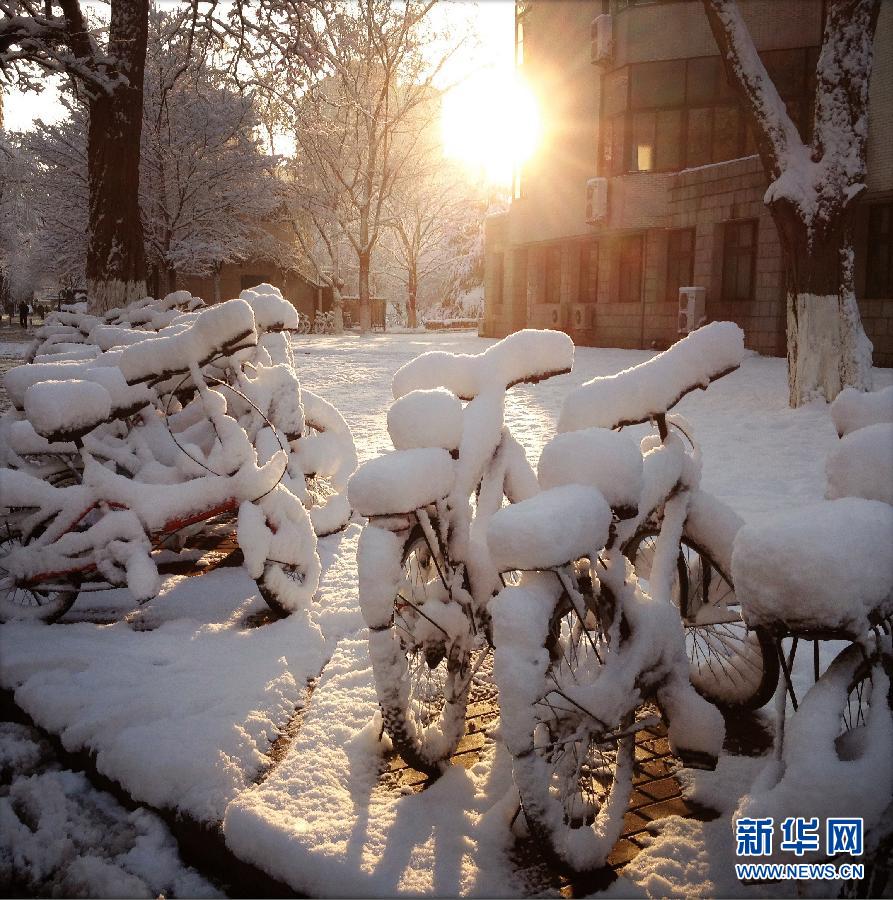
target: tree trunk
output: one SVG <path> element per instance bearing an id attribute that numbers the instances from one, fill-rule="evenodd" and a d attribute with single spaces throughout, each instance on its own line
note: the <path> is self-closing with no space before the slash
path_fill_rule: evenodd
<path id="1" fill-rule="evenodd" d="M 166 275 L 167 285 L 167 293 L 174 293 L 177 289 L 177 273 L 174 267 L 168 267 Z"/>
<path id="2" fill-rule="evenodd" d="M 212 287 L 213 301 L 215 304 L 220 302 L 221 298 L 221 292 L 220 277 L 221 267 L 218 265 L 214 267 L 212 278 Z"/>
<path id="3" fill-rule="evenodd" d="M 334 333 L 340 335 L 344 333 L 344 326 L 343 311 L 341 293 L 337 286 L 332 284 L 332 305 L 334 316 Z"/>
<path id="4" fill-rule="evenodd" d="M 139 171 L 143 102 L 143 84 L 148 26 L 148 0 L 117 0 L 112 4 L 109 31 L 109 56 L 116 62 L 116 70 L 122 79 L 111 92 L 98 92 L 89 99 L 88 156 L 89 230 L 86 269 L 90 310 L 97 314 L 146 296 L 146 273 L 142 226 L 139 207 Z"/>
<path id="5" fill-rule="evenodd" d="M 846 207 L 820 235 L 810 232 L 789 203 L 776 203 L 770 207 L 780 236 L 786 275 L 787 347 L 790 406 L 796 407 L 817 399 L 833 400 L 846 385 L 870 391 L 872 376 L 872 346 L 863 329 L 855 295 L 851 230 L 852 209 Z"/>
<path id="6" fill-rule="evenodd" d="M 417 327 L 417 274 L 414 266 L 410 268 L 408 275 L 408 294 L 407 317 L 408 327 L 413 329 Z"/>
<path id="7" fill-rule="evenodd" d="M 361 334 L 367 334 L 372 328 L 369 280 L 371 261 L 369 252 L 360 252 L 359 257 L 359 307 L 360 329 Z"/>

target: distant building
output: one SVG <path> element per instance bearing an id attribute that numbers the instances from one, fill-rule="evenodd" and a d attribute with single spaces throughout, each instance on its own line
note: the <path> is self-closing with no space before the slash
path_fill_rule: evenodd
<path id="1" fill-rule="evenodd" d="M 270 261 L 256 260 L 235 264 L 224 264 L 219 275 L 219 299 L 224 300 L 238 297 L 241 291 L 265 282 L 273 285 L 281 290 L 284 296 L 300 312 L 313 319 L 316 312 L 326 312 L 332 309 L 332 287 L 319 284 L 301 273 L 294 271 L 284 271 Z M 181 276 L 177 280 L 177 289 L 185 289 L 208 302 L 213 302 L 215 295 L 214 277 Z M 156 291 L 155 296 L 161 295 Z"/>
<path id="2" fill-rule="evenodd" d="M 549 141 L 535 160 L 516 175 L 511 208 L 486 222 L 484 334 L 498 337 L 524 327 L 553 327 L 567 331 L 578 344 L 634 348 L 665 347 L 678 338 L 679 287 L 702 286 L 705 318 L 734 320 L 744 328 L 748 346 L 765 354 L 784 355 L 786 316 L 781 250 L 774 224 L 762 199 L 768 184 L 742 111 L 727 82 L 701 0 L 534 0 L 516 4 L 516 55 L 528 79 L 545 99 Z M 868 192 L 859 209 L 856 232 L 857 291 L 865 329 L 874 346 L 876 365 L 893 365 L 893 2 L 881 4 L 871 81 Z M 760 54 L 799 127 L 810 128 L 810 97 L 822 32 L 824 4 L 818 0 L 740 0 L 741 9 Z"/>

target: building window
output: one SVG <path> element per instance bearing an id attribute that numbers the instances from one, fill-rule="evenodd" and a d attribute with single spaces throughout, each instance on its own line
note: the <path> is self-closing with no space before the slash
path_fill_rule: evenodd
<path id="1" fill-rule="evenodd" d="M 512 287 L 511 303 L 522 309 L 526 309 L 529 285 L 528 284 L 528 252 L 526 247 L 516 249 L 513 256 L 512 277 L 511 281 Z"/>
<path id="2" fill-rule="evenodd" d="M 722 291 L 723 301 L 748 301 L 753 299 L 754 293 L 755 269 L 757 242 L 757 220 L 743 220 L 725 223 L 723 231 Z"/>
<path id="3" fill-rule="evenodd" d="M 611 72 L 604 79 L 602 159 L 606 173 L 615 174 L 649 171 L 666 172 L 730 160 L 755 153 L 755 143 L 736 95 L 727 79 L 719 56 L 636 63 Z M 760 53 L 779 93 L 804 140 L 809 141 L 811 99 L 814 93 L 814 73 L 817 49 L 811 46 Z"/>
<path id="4" fill-rule="evenodd" d="M 695 228 L 671 230 L 668 235 L 667 276 L 665 300 L 669 302 L 677 302 L 679 288 L 692 285 L 693 279 L 695 239 Z"/>
<path id="5" fill-rule="evenodd" d="M 876 204 L 869 207 L 866 286 L 865 297 L 873 299 L 886 299 L 893 298 L 893 203 Z"/>
<path id="6" fill-rule="evenodd" d="M 551 246 L 546 249 L 545 264 L 545 293 L 544 302 L 554 304 L 560 303 L 561 271 L 561 246 Z"/>
<path id="7" fill-rule="evenodd" d="M 589 243 L 582 245 L 580 281 L 580 302 L 596 303 L 598 295 L 598 258 L 599 248 L 597 243 Z"/>
<path id="8" fill-rule="evenodd" d="M 504 301 L 504 254 L 501 252 L 492 253 L 491 261 L 492 267 L 492 304 L 500 307 Z"/>
<path id="9" fill-rule="evenodd" d="M 639 302 L 641 298 L 643 246 L 643 235 L 629 235 L 620 238 L 619 269 L 619 301 L 624 302 Z"/>

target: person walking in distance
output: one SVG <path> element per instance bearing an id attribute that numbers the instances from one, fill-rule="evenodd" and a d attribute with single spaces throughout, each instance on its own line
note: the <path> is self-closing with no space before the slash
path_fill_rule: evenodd
<path id="1" fill-rule="evenodd" d="M 19 314 L 20 326 L 23 330 L 27 328 L 28 305 L 23 299 L 19 305 Z"/>

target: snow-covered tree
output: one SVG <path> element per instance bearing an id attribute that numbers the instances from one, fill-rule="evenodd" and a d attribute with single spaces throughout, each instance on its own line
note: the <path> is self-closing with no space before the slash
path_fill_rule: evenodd
<path id="1" fill-rule="evenodd" d="M 449 292 L 459 274 L 459 270 L 471 249 L 470 244 L 483 222 L 484 205 L 460 167 L 439 156 L 439 148 L 433 146 L 427 154 L 417 154 L 414 162 L 396 183 L 388 202 L 389 216 L 389 238 L 382 243 L 394 265 L 390 268 L 406 293 L 408 326 L 416 328 L 419 294 L 422 287 L 436 275 Z"/>
<path id="2" fill-rule="evenodd" d="M 428 19 L 435 0 L 409 0 L 399 5 L 386 0 L 358 0 L 354 3 L 318 2 L 312 38 L 305 35 L 321 73 L 300 91 L 272 70 L 262 80 L 263 89 L 275 96 L 288 115 L 288 122 L 304 164 L 314 170 L 314 182 L 320 192 L 333 198 L 328 207 L 356 260 L 361 330 L 371 327 L 370 280 L 373 254 L 388 225 L 388 200 L 401 171 L 414 152 L 413 136 L 420 134 L 423 126 L 419 120 L 431 97 L 433 83 L 454 47 L 432 54 L 430 48 L 434 36 Z M 281 41 L 275 27 L 263 40 Z"/>
<path id="3" fill-rule="evenodd" d="M 69 117 L 49 126 L 38 119 L 34 128 L 18 137 L 19 152 L 28 162 L 21 184 L 23 198 L 32 219 L 24 228 L 34 264 L 61 284 L 83 287 L 89 242 L 88 237 L 89 197 L 87 147 L 87 114 L 81 106 L 68 104 Z"/>
<path id="4" fill-rule="evenodd" d="M 143 79 L 148 27 L 149 0 L 111 0 L 108 27 L 92 27 L 79 0 L 0 0 L 0 72 L 6 80 L 14 80 L 21 89 L 40 90 L 47 74 L 67 75 L 76 94 L 85 100 L 88 110 L 87 146 L 88 150 L 89 220 L 87 263 L 88 292 L 92 309 L 102 311 L 145 295 L 145 259 L 138 196 L 143 97 Z"/>
<path id="5" fill-rule="evenodd" d="M 177 273 L 217 277 L 222 264 L 262 254 L 278 259 L 281 249 L 277 240 L 263 225 L 279 202 L 272 161 L 259 144 L 251 98 L 220 86 L 199 49 L 190 56 L 188 42 L 179 35 L 184 15 L 152 13 L 146 73 L 140 190 L 141 217 L 149 263 L 165 275 L 167 289 L 174 289 Z M 50 127 L 41 123 L 20 138 L 23 156 L 29 160 L 24 189 L 38 224 L 32 230 L 32 255 L 40 259 L 40 267 L 64 283 L 83 284 L 88 247 L 88 165 L 86 110 L 69 102 L 69 117 Z"/>
<path id="6" fill-rule="evenodd" d="M 184 13 L 152 13 L 145 83 L 145 120 L 143 128 L 141 202 L 148 257 L 167 277 L 167 289 L 174 290 L 177 274 L 212 275 L 216 279 L 223 264 L 256 255 L 278 256 L 277 241 L 261 224 L 270 218 L 278 203 L 273 159 L 263 151 L 258 132 L 259 123 L 251 96 L 226 87 L 223 78 L 196 43 L 177 37 L 183 26 Z"/>
<path id="7" fill-rule="evenodd" d="M 828 0 L 822 44 L 816 69 L 816 90 L 811 138 L 804 142 L 759 57 L 735 0 L 703 0 L 706 14 L 724 62 L 728 78 L 741 99 L 756 139 L 759 155 L 770 182 L 765 198 L 780 236 L 786 272 L 787 306 L 787 349 L 791 406 L 798 406 L 820 395 L 831 401 L 845 385 L 868 390 L 871 384 L 872 346 L 863 330 L 855 293 L 852 228 L 855 203 L 865 191 L 869 82 L 880 0 Z"/>

